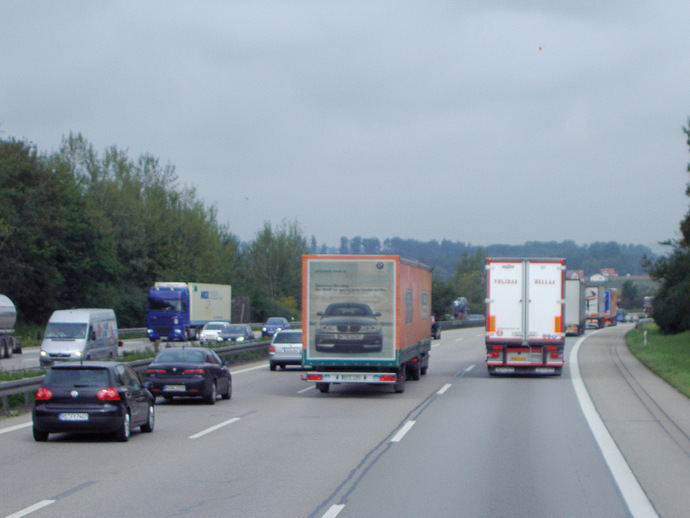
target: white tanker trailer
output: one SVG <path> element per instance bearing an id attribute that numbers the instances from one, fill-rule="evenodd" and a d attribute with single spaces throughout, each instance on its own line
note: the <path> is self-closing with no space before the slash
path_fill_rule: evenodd
<path id="1" fill-rule="evenodd" d="M 13 303 L 7 296 L 0 294 L 0 358 L 10 358 L 13 353 L 21 353 L 21 346 L 14 336 L 14 327 L 16 320 L 16 309 Z"/>

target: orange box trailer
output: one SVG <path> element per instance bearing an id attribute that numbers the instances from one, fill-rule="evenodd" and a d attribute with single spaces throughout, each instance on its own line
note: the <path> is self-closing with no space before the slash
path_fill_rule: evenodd
<path id="1" fill-rule="evenodd" d="M 397 392 L 403 392 L 406 378 L 417 379 L 427 372 L 431 345 L 431 267 L 394 255 L 305 255 L 302 260 L 303 364 L 313 369 L 304 376 L 303 380 L 315 382 L 322 392 L 328 392 L 331 383 L 392 384 Z"/>

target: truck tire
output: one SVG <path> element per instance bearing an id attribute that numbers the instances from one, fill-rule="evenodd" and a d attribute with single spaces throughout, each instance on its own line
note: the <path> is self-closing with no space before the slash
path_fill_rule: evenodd
<path id="1" fill-rule="evenodd" d="M 394 385 L 394 389 L 395 393 L 403 393 L 405 389 L 406 373 L 406 365 L 403 364 L 400 369 L 398 373 L 398 381 L 396 381 Z"/>
<path id="2" fill-rule="evenodd" d="M 496 376 L 495 367 L 487 367 L 488 373 L 491 376 Z"/>
<path id="3" fill-rule="evenodd" d="M 12 349 L 9 338 L 3 337 L 1 340 L 0 345 L 0 349 L 2 349 L 2 358 L 11 358 L 12 354 Z"/>
<path id="4" fill-rule="evenodd" d="M 323 393 L 328 393 L 329 391 L 330 383 L 326 382 L 319 382 L 315 384 L 317 385 L 316 386 L 319 391 Z"/>
<path id="5" fill-rule="evenodd" d="M 416 362 L 409 365 L 405 376 L 414 381 L 418 381 L 421 377 L 421 367 L 419 362 Z"/>
<path id="6" fill-rule="evenodd" d="M 17 354 L 21 354 L 22 350 L 20 342 L 13 337 L 10 337 L 10 340 L 12 351 Z"/>

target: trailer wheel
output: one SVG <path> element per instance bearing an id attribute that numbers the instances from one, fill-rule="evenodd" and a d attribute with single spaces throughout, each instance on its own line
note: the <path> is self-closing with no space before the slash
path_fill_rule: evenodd
<path id="1" fill-rule="evenodd" d="M 17 354 L 21 354 L 22 350 L 20 342 L 13 337 L 10 337 L 10 341 L 13 352 Z"/>
<path id="2" fill-rule="evenodd" d="M 328 393 L 330 384 L 327 382 L 320 382 L 316 383 L 316 386 L 319 391 L 323 393 Z"/>
<path id="3" fill-rule="evenodd" d="M 409 365 L 408 370 L 406 374 L 410 379 L 414 381 L 418 381 L 421 377 L 421 367 L 418 361 Z"/>
<path id="4" fill-rule="evenodd" d="M 488 373 L 491 376 L 496 376 L 495 367 L 487 367 Z"/>
<path id="5" fill-rule="evenodd" d="M 554 371 L 554 376 L 561 376 L 562 374 L 562 367 L 556 367 Z"/>
<path id="6" fill-rule="evenodd" d="M 395 393 L 403 393 L 405 389 L 406 373 L 406 366 L 402 365 L 398 373 L 398 381 L 394 385 L 394 389 Z"/>
<path id="7" fill-rule="evenodd" d="M 12 349 L 10 346 L 9 339 L 3 337 L 0 342 L 1 355 L 0 356 L 3 358 L 11 358 L 12 354 Z"/>

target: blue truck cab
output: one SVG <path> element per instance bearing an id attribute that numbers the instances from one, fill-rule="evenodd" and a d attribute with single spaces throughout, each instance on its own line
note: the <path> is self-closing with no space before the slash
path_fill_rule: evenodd
<path id="1" fill-rule="evenodd" d="M 148 296 L 149 310 L 146 317 L 147 337 L 152 341 L 163 339 L 172 340 L 188 340 L 194 338 L 195 332 L 190 326 L 190 311 L 189 289 L 185 283 L 157 283 L 157 285 L 150 288 Z"/>

